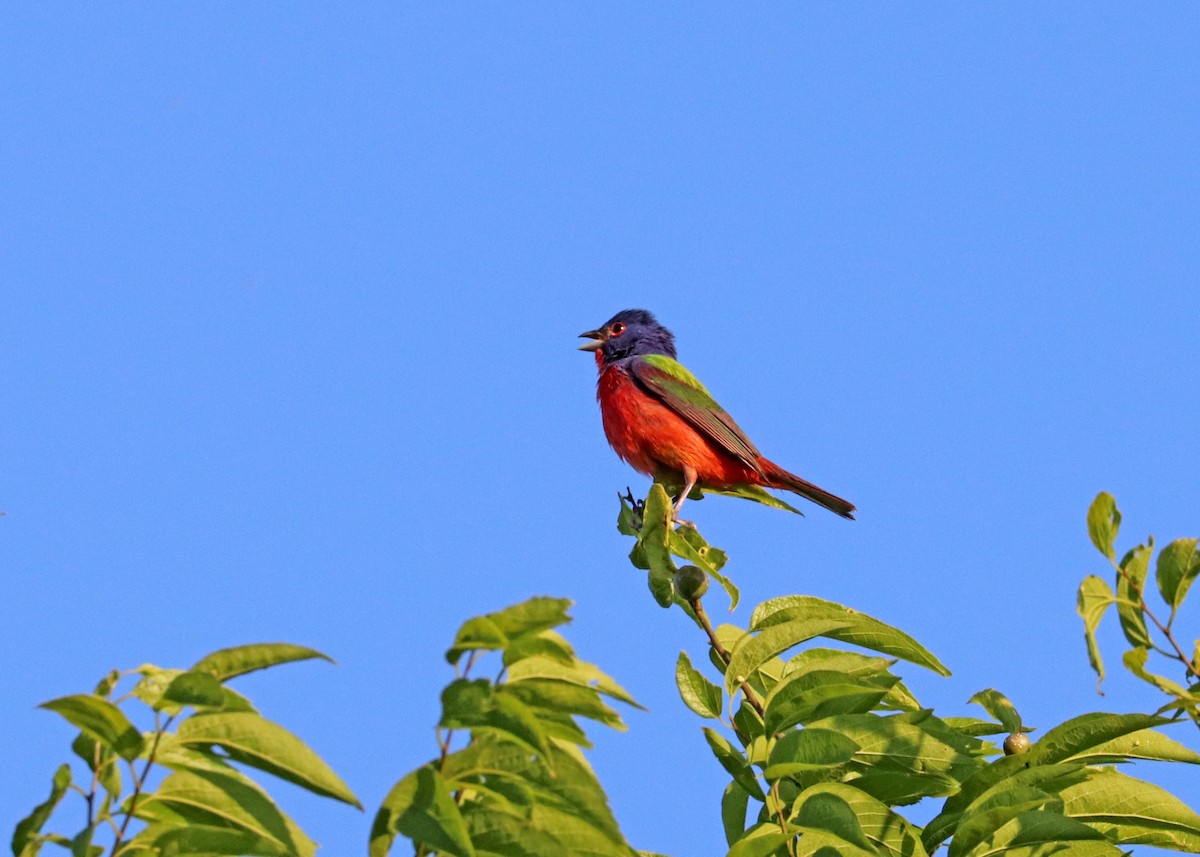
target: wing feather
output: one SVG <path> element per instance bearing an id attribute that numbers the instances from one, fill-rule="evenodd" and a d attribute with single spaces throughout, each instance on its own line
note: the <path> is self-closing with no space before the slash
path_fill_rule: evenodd
<path id="1" fill-rule="evenodd" d="M 636 382 L 648 393 L 661 401 L 682 417 L 712 442 L 757 472 L 762 473 L 758 460 L 761 454 L 735 421 L 713 398 L 695 376 L 673 358 L 658 354 L 639 357 L 632 361 L 631 374 Z"/>

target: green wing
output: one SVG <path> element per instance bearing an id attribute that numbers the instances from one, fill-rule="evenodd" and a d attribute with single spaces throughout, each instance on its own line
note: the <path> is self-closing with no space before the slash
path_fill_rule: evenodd
<path id="1" fill-rule="evenodd" d="M 707 438 L 754 470 L 761 472 L 757 460 L 760 456 L 758 450 L 732 418 L 712 397 L 698 379 L 677 361 L 664 355 L 648 355 L 632 361 L 631 373 L 641 387 L 681 416 Z"/>

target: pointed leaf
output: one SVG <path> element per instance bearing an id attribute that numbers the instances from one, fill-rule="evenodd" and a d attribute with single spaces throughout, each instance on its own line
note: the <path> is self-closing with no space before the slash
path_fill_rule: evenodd
<path id="1" fill-rule="evenodd" d="M 209 672 L 196 670 L 185 672 L 175 677 L 168 686 L 163 695 L 163 699 L 174 703 L 197 706 L 220 707 L 225 703 L 224 689 L 219 679 Z"/>
<path id="2" fill-rule="evenodd" d="M 700 490 L 705 494 L 715 494 L 740 498 L 759 503 L 768 507 L 791 512 L 795 514 L 803 516 L 803 512 L 760 487 L 748 484 L 721 488 L 715 488 L 705 487 Z"/>
<path id="3" fill-rule="evenodd" d="M 1097 712 L 1077 716 L 1050 730 L 1035 744 L 1033 751 L 1038 764 L 1056 763 L 1080 756 L 1090 750 L 1122 736 L 1168 722 L 1164 718 L 1140 714 L 1109 714 Z"/>
<path id="4" fill-rule="evenodd" d="M 35 843 L 42 828 L 51 816 L 65 794 L 71 783 L 71 773 L 69 765 L 63 764 L 57 769 L 52 781 L 52 789 L 47 800 L 36 806 L 31 813 L 16 825 L 11 842 L 12 850 L 15 857 L 22 857 L 27 847 Z"/>
<path id="5" fill-rule="evenodd" d="M 222 649 L 208 654 L 194 665 L 190 670 L 210 673 L 222 682 L 241 675 L 285 663 L 319 658 L 334 664 L 333 658 L 313 649 L 286 643 L 260 643 Z"/>
<path id="6" fill-rule="evenodd" d="M 1062 791 L 1066 814 L 1101 831 L 1118 843 L 1125 845 L 1143 844 L 1195 853 L 1200 852 L 1200 816 L 1177 798 L 1160 788 L 1109 769 L 1093 770 L 1087 780 Z"/>
<path id="7" fill-rule="evenodd" d="M 706 727 L 702 731 L 712 751 L 723 768 L 733 777 L 734 781 L 753 797 L 760 801 L 764 800 L 763 791 L 745 755 L 715 730 Z"/>
<path id="8" fill-rule="evenodd" d="M 507 672 L 507 683 L 511 684 L 532 679 L 541 679 L 565 682 L 583 687 L 591 688 L 600 693 L 640 709 L 644 709 L 619 684 L 593 664 L 577 660 L 573 666 L 568 666 L 559 661 L 541 656 L 534 656 L 522 660 L 512 665 Z"/>
<path id="9" fill-rule="evenodd" d="M 835 796 L 851 808 L 862 831 L 872 848 L 883 857 L 928 857 L 919 839 L 917 830 L 904 818 L 891 810 L 888 806 L 856 788 L 843 783 L 822 783 L 809 788 L 797 800 L 797 804 L 807 796 L 822 793 Z"/>
<path id="10" fill-rule="evenodd" d="M 820 635 L 827 635 L 849 627 L 849 623 L 840 619 L 819 617 L 815 618 L 802 618 L 768 626 L 758 634 L 741 638 L 733 648 L 725 674 L 726 691 L 731 694 L 761 666 L 780 653 Z"/>
<path id="11" fill-rule="evenodd" d="M 300 739 L 282 727 L 256 714 L 245 712 L 221 712 L 195 715 L 182 723 L 177 733 L 177 741 L 184 746 L 211 751 L 212 747 L 219 746 L 233 760 L 270 773 L 317 794 L 333 798 L 361 809 L 361 804 L 347 786 L 319 756 Z"/>
<path id="12" fill-rule="evenodd" d="M 176 771 L 163 780 L 158 789 L 144 798 L 137 808 L 137 816 L 145 820 L 172 821 L 189 825 L 205 825 L 236 828 L 258 839 L 268 840 L 284 853 L 309 857 L 315 854 L 316 846 L 277 806 L 259 785 L 227 765 L 224 771 Z"/>
<path id="13" fill-rule="evenodd" d="M 731 845 L 741 837 L 745 830 L 746 815 L 750 795 L 736 781 L 732 781 L 727 786 L 723 794 L 721 802 L 721 817 L 727 844 Z"/>
<path id="14" fill-rule="evenodd" d="M 682 651 L 677 661 L 675 677 L 679 692 L 685 704 L 691 710 L 702 717 L 720 719 L 723 708 L 723 695 L 720 687 L 711 682 L 694 668 L 686 652 Z"/>
<path id="15" fill-rule="evenodd" d="M 778 823 L 770 822 L 762 822 L 750 828 L 732 845 L 727 853 L 727 857 L 769 857 L 778 853 L 779 849 L 794 837 L 794 833 L 781 833 Z"/>
<path id="16" fill-rule="evenodd" d="M 969 699 L 967 703 L 977 703 L 1001 723 L 1005 730 L 1011 733 L 1019 733 L 1024 731 L 1021 718 L 1015 707 L 1005 695 L 994 689 L 989 688 L 978 692 Z"/>
<path id="17" fill-rule="evenodd" d="M 1158 557 L 1156 569 L 1156 578 L 1159 590 L 1165 602 L 1172 608 L 1172 612 L 1182 604 L 1192 584 L 1200 571 L 1200 552 L 1196 551 L 1199 539 L 1191 538 L 1175 540 L 1162 549 Z"/>
<path id="18" fill-rule="evenodd" d="M 213 857 L 217 855 L 229 855 L 235 857 L 290 857 L 292 853 L 272 840 L 256 836 L 248 831 L 216 826 L 188 825 L 181 827 L 172 826 L 163 830 L 153 841 L 153 846 L 159 854 L 183 857 L 190 854 L 199 857 Z"/>
<path id="19" fill-rule="evenodd" d="M 1090 506 L 1087 516 L 1087 527 L 1092 543 L 1097 549 L 1111 560 L 1115 558 L 1114 546 L 1121 520 L 1121 515 L 1111 494 L 1101 491 Z"/>
<path id="20" fill-rule="evenodd" d="M 1150 647 L 1152 643 L 1148 630 L 1141 601 L 1149 571 L 1149 563 L 1153 548 L 1153 539 L 1149 544 L 1137 546 L 1129 551 L 1120 563 L 1121 572 L 1117 577 L 1117 610 L 1123 633 L 1131 645 L 1137 647 Z"/>
<path id="21" fill-rule="evenodd" d="M 841 795 L 829 790 L 814 788 L 802 793 L 795 803 L 792 823 L 806 833 L 818 831 L 870 853 L 874 852 L 874 846 L 866 836 L 854 810 Z M 841 848 L 838 853 L 844 853 Z"/>
<path id="22" fill-rule="evenodd" d="M 1116 602 L 1116 598 L 1106 581 L 1094 575 L 1085 578 L 1079 589 L 1077 599 L 1077 611 L 1085 623 L 1085 637 L 1090 664 L 1101 682 L 1105 676 L 1104 666 L 1095 634 L 1107 608 Z"/>
<path id="23" fill-rule="evenodd" d="M 814 728 L 806 728 L 788 732 L 776 742 L 770 753 L 764 774 L 768 781 L 773 781 L 802 772 L 840 767 L 852 759 L 860 748 L 854 741 L 834 731 Z"/>
<path id="24" fill-rule="evenodd" d="M 874 708 L 900 679 L 894 676 L 860 677 L 833 670 L 814 670 L 806 672 L 792 672 L 772 689 L 764 703 L 765 714 L 764 727 L 767 733 L 774 734 L 794 726 L 837 714 L 866 712 Z"/>
<path id="25" fill-rule="evenodd" d="M 740 598 L 740 591 L 733 582 L 719 571 L 720 566 L 710 560 L 710 550 L 693 527 L 681 527 L 680 530 L 668 531 L 668 542 L 670 550 L 674 555 L 687 559 L 720 584 L 730 598 L 730 613 L 736 608 Z"/>
<path id="26" fill-rule="evenodd" d="M 950 675 L 949 671 L 936 657 L 907 634 L 868 615 L 833 602 L 811 596 L 786 596 L 766 601 L 757 607 L 751 617 L 751 630 L 758 630 L 784 622 L 799 619 L 836 619 L 844 623 L 846 627 L 823 634 L 829 638 L 876 651 L 909 661 L 944 675 Z"/>
<path id="27" fill-rule="evenodd" d="M 417 843 L 423 843 L 438 851 L 454 857 L 474 857 L 475 852 L 460 811 L 442 775 L 430 765 L 425 765 L 400 780 L 386 796 L 372 826 L 369 851 L 370 857 L 386 857 L 396 834 L 404 835 Z"/>
<path id="28" fill-rule="evenodd" d="M 1153 729 L 1145 729 L 1123 735 L 1073 754 L 1070 759 L 1085 762 L 1090 765 L 1102 765 L 1134 760 L 1156 760 L 1200 764 L 1200 755 L 1194 751 Z"/>
<path id="29" fill-rule="evenodd" d="M 54 711 L 126 760 L 131 761 L 139 755 L 144 743 L 142 735 L 114 704 L 98 697 L 86 695 L 72 695 L 49 701 L 38 707 Z"/>

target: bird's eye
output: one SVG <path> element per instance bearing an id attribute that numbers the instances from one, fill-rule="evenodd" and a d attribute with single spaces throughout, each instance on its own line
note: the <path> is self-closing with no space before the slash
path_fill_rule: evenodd
<path id="1" fill-rule="evenodd" d="M 618 322 L 612 325 L 611 330 L 611 334 L 614 336 L 620 335 L 626 329 L 624 323 Z"/>

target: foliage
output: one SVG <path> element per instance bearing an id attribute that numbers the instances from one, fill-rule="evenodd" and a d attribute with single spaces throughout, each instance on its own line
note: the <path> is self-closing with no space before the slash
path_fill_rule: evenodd
<path id="1" fill-rule="evenodd" d="M 646 571 L 652 597 L 664 608 L 678 607 L 705 636 L 708 664 L 681 651 L 675 663 L 676 684 L 686 707 L 705 720 L 701 743 L 730 778 L 718 803 L 730 857 L 925 857 L 946 846 L 948 857 L 1119 857 L 1123 847 L 1142 844 L 1200 854 L 1200 816 L 1170 793 L 1117 770 L 1135 759 L 1200 765 L 1200 756 L 1160 731 L 1187 716 L 1200 725 L 1200 652 L 1185 654 L 1174 631 L 1177 612 L 1200 569 L 1197 539 L 1177 539 L 1157 554 L 1156 584 L 1168 613 L 1152 611 L 1145 594 L 1155 547 L 1152 539 L 1115 561 L 1120 514 L 1110 495 L 1100 494 L 1087 516 L 1092 543 L 1114 564 L 1115 586 L 1091 576 L 1080 586 L 1079 603 L 1092 665 L 1104 677 L 1095 631 L 1108 607 L 1115 606 L 1128 643 L 1125 666 L 1169 696 L 1155 714 L 1087 713 L 1049 729 L 1035 744 L 1014 703 L 994 688 L 983 689 L 967 700 L 983 709 L 980 717 L 940 716 L 917 700 L 897 669 L 902 663 L 950 675 L 938 657 L 896 626 L 810 594 L 776 597 L 756 606 L 745 626 L 711 623 L 703 602 L 713 580 L 736 609 L 741 594 L 725 572 L 728 557 L 688 522 L 676 521 L 666 488 L 656 483 L 644 502 L 622 497 L 617 529 L 634 540 L 630 562 Z M 259 644 L 213 652 L 185 671 L 148 665 L 107 675 L 93 691 L 43 703 L 80 731 L 71 747 L 80 761 L 58 767 L 48 797 L 17 825 L 12 842 L 13 857 L 36 857 L 46 843 L 70 851 L 74 857 L 313 856 L 317 847 L 244 769 L 272 774 L 311 792 L 362 808 L 346 784 L 300 739 L 264 717 L 227 682 L 254 670 L 325 655 L 296 645 Z M 568 600 L 539 597 L 464 622 L 445 655 L 455 674 L 442 693 L 435 758 L 400 779 L 383 800 L 370 831 L 369 857 L 387 857 L 402 836 L 422 855 L 458 857 L 657 857 L 629 846 L 582 751 L 591 746 L 579 719 L 625 729 L 610 701 L 638 705 L 612 678 L 578 656 L 557 629 L 570 621 Z M 83 828 L 73 835 L 43 831 L 62 816 L 69 792 L 82 797 Z M 1183 684 L 1147 671 L 1150 656 L 1182 666 Z M 900 810 L 932 802 L 925 826 L 915 824 Z M 768 495 L 738 495 L 782 508 Z M 153 726 L 139 730 L 129 708 Z M 477 676 L 490 660 L 494 679 Z"/>
<path id="2" fill-rule="evenodd" d="M 637 854 L 624 839 L 610 811 L 604 793 L 579 748 L 591 746 L 577 718 L 583 717 L 623 731 L 624 723 L 606 699 L 638 706 L 631 696 L 595 666 L 579 659 L 567 641 L 553 629 L 568 622 L 568 600 L 539 597 L 463 623 L 445 657 L 457 673 L 441 694 L 442 712 L 436 732 L 441 755 L 400 779 L 385 798 L 372 826 L 370 857 L 385 857 L 399 834 L 414 842 L 418 856 L 434 853 L 456 857 L 507 855 L 626 857 Z M 489 653 L 500 656 L 496 679 L 469 677 Z M 468 738 L 455 750 L 456 740 L 465 734 Z"/>
<path id="3" fill-rule="evenodd" d="M 730 857 L 830 854 L 921 857 L 948 843 L 948 857 L 1063 855 L 1067 857 L 1119 857 L 1123 845 L 1142 844 L 1200 853 L 1200 816 L 1162 789 L 1118 772 L 1114 766 L 1137 759 L 1200 764 L 1200 756 L 1157 730 L 1171 721 L 1158 715 L 1093 713 L 1071 718 L 1031 744 L 1017 709 L 1003 694 L 989 688 L 970 697 L 990 718 L 939 717 L 916 699 L 893 669 L 901 660 L 948 676 L 939 659 L 904 632 L 858 611 L 810 595 L 774 598 L 754 608 L 747 627 L 711 625 L 694 579 L 697 569 L 721 585 L 736 608 L 739 591 L 723 572 L 726 553 L 708 545 L 693 525 L 673 521 L 671 499 L 657 483 L 643 504 L 622 497 L 617 529 L 636 538 L 630 561 L 647 572 L 651 594 L 662 607 L 679 606 L 704 633 L 718 680 L 710 680 L 683 651 L 675 666 L 680 697 L 692 711 L 724 728 L 703 728 L 703 738 L 730 779 L 720 805 Z M 897 809 L 929 800 L 940 801 L 940 811 L 924 828 L 907 820 Z M 1167 572 L 1163 591 L 1179 601 L 1195 573 L 1189 563 Z M 1004 753 L 984 736 L 1007 734 Z"/>
<path id="4" fill-rule="evenodd" d="M 312 857 L 318 847 L 239 766 L 268 773 L 322 796 L 363 808 L 346 784 L 299 738 L 257 712 L 250 700 L 228 686 L 227 681 L 250 672 L 300 660 L 329 659 L 318 651 L 288 644 L 256 644 L 221 650 L 205 656 L 188 670 L 168 669 L 146 664 L 131 670 L 109 672 L 91 694 L 68 695 L 41 705 L 80 730 L 70 747 L 82 764 L 62 764 L 54 774 L 50 796 L 17 825 L 12 841 L 13 857 L 36 857 L 46 843 L 66 848 L 76 857 L 161 855 L 260 855 L 264 857 Z M 43 831 L 70 791 L 82 797 L 84 825 L 74 836 Z M 140 731 L 125 711 L 133 706 L 154 723 L 149 731 Z"/>
<path id="5" fill-rule="evenodd" d="M 1093 575 L 1085 578 L 1078 591 L 1078 611 L 1084 622 L 1089 659 L 1101 681 L 1106 675 L 1095 633 L 1108 607 L 1116 605 L 1120 627 L 1129 646 L 1123 657 L 1123 663 L 1130 672 L 1163 692 L 1170 699 L 1158 713 L 1189 717 L 1200 727 L 1200 640 L 1196 640 L 1191 653 L 1186 652 L 1176 636 L 1175 624 L 1179 610 L 1200 570 L 1200 553 L 1197 538 L 1176 539 L 1161 550 L 1154 565 L 1157 590 L 1167 612 L 1164 620 L 1161 607 L 1157 612 L 1147 600 L 1147 584 L 1155 545 L 1153 537 L 1127 551 L 1120 561 L 1116 561 L 1115 544 L 1121 521 L 1121 514 L 1112 495 L 1102 492 L 1093 501 L 1087 516 L 1088 531 L 1093 544 L 1108 560 L 1115 573 L 1114 586 L 1110 587 L 1103 578 Z M 1146 668 L 1153 654 L 1157 662 L 1166 659 L 1173 668 L 1180 670 L 1182 684 Z"/>

